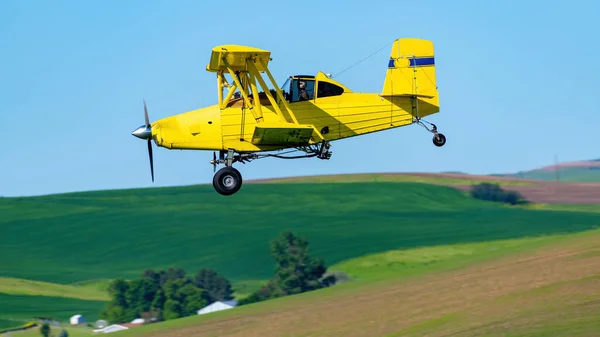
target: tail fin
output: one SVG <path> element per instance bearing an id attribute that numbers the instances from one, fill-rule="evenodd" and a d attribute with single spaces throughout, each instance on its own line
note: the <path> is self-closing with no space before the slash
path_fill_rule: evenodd
<path id="1" fill-rule="evenodd" d="M 434 56 L 434 47 L 432 42 L 428 40 L 409 38 L 401 38 L 394 41 L 391 52 L 383 88 L 381 95 L 390 97 L 401 96 L 416 97 L 429 104 L 439 107 L 438 93 L 437 89 Z"/>

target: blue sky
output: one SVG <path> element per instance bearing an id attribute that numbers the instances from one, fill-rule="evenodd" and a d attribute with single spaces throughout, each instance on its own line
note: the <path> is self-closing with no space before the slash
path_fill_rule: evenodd
<path id="1" fill-rule="evenodd" d="M 131 136 L 131 131 L 143 123 L 143 97 L 147 100 L 151 120 L 216 103 L 215 75 L 205 71 L 212 47 L 221 44 L 246 44 L 272 51 L 271 70 L 280 84 L 291 74 L 321 71 L 336 74 L 399 37 L 416 37 L 434 40 L 441 113 L 430 118 L 447 137 L 447 145 L 438 149 L 431 143 L 431 133 L 416 125 L 334 142 L 332 160 L 305 159 L 295 160 L 263 159 L 238 167 L 246 179 L 284 176 L 360 172 L 457 171 L 480 174 L 518 171 L 552 163 L 556 152 L 561 161 L 600 158 L 597 128 L 600 124 L 600 66 L 593 55 L 598 53 L 599 5 L 593 1 L 550 2 L 534 1 L 357 1 L 337 2 L 313 1 L 293 2 L 265 1 L 260 5 L 247 1 L 208 2 L 192 1 L 0 1 L 0 144 L 0 196 L 49 194 L 72 191 L 212 183 L 211 152 L 169 150 L 155 147 L 155 184 L 151 183 L 145 142 Z M 390 50 L 390 46 L 335 78 L 355 91 L 381 92 Z"/>

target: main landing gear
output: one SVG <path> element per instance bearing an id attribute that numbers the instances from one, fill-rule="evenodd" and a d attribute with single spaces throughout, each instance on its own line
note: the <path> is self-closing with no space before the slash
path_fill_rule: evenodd
<path id="1" fill-rule="evenodd" d="M 416 123 L 417 123 L 422 126 L 430 132 L 434 134 L 432 141 L 435 146 L 440 147 L 444 146 L 446 142 L 446 137 L 441 133 L 437 132 L 437 128 L 435 124 L 427 122 L 424 123 L 430 124 L 433 127 L 430 129 L 424 124 L 422 120 L 418 119 L 416 119 Z"/>
<path id="2" fill-rule="evenodd" d="M 234 194 L 241 188 L 243 180 L 240 172 L 231 165 L 237 161 L 244 163 L 244 158 L 240 155 L 234 155 L 234 151 L 230 149 L 231 150 L 225 151 L 221 150 L 219 153 L 219 159 L 215 158 L 217 154 L 213 153 L 213 160 L 211 160 L 215 172 L 217 164 L 225 164 L 225 167 L 221 168 L 218 172 L 216 172 L 213 178 L 213 186 L 218 193 L 226 196 Z M 225 157 L 226 153 L 228 157 Z"/>
<path id="3" fill-rule="evenodd" d="M 221 168 L 213 177 L 213 185 L 216 191 L 222 195 L 229 195 L 233 194 L 238 191 L 241 187 L 242 183 L 242 176 L 238 170 L 230 166 Z"/>
<path id="4" fill-rule="evenodd" d="M 308 146 L 299 147 L 291 151 L 303 151 L 307 155 L 297 156 L 282 156 L 282 154 L 268 154 L 246 153 L 237 153 L 232 149 L 219 151 L 219 158 L 217 159 L 216 153 L 213 153 L 213 158 L 210 162 L 216 172 L 213 178 L 213 187 L 219 194 L 227 196 L 234 194 L 241 188 L 243 181 L 242 175 L 237 169 L 232 166 L 234 162 L 240 162 L 244 164 L 252 160 L 267 157 L 274 157 L 284 159 L 292 159 L 316 157 L 325 160 L 329 160 L 332 154 L 329 150 L 331 146 L 328 141 L 324 141 L 319 144 L 315 144 Z M 217 164 L 224 164 L 224 167 L 216 171 Z"/>

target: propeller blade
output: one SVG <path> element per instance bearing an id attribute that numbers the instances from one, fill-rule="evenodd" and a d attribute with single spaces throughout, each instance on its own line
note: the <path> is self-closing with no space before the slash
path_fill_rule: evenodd
<path id="1" fill-rule="evenodd" d="M 213 152 L 213 172 L 216 172 L 216 154 L 217 153 Z"/>
<path id="2" fill-rule="evenodd" d="M 146 127 L 149 127 L 150 126 L 148 114 L 147 109 L 146 102 L 144 98 L 143 102 L 144 100 L 144 107 L 145 117 Z"/>
<path id="3" fill-rule="evenodd" d="M 148 151 L 150 163 L 151 174 L 152 178 L 152 182 L 154 182 L 154 176 L 153 161 L 153 157 L 152 148 L 151 139 L 148 139 L 147 143 L 148 147 Z"/>

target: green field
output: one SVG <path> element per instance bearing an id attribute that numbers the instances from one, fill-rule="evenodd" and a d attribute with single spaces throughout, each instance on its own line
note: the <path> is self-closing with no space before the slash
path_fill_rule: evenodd
<path id="1" fill-rule="evenodd" d="M 269 240 L 286 228 L 309 238 L 312 254 L 323 257 L 333 269 L 346 270 L 352 277 L 383 279 L 397 272 L 404 273 L 413 269 L 418 274 L 422 265 L 451 266 L 461 256 L 472 256 L 467 261 L 482 256 L 489 247 L 478 242 L 577 232 L 600 227 L 600 212 L 585 206 L 575 210 L 555 206 L 539 210 L 511 207 L 472 199 L 461 192 L 448 187 L 400 181 L 394 183 L 366 182 L 347 184 L 326 183 L 246 184 L 241 192 L 229 198 L 216 196 L 211 186 L 202 186 L 87 192 L 24 198 L 0 198 L 0 226 L 3 230 L 3 243 L 0 248 L 0 302 L 5 303 L 0 314 L 0 325 L 7 325 L 50 313 L 62 319 L 83 311 L 92 318 L 100 311 L 107 280 L 116 277 L 136 278 L 147 268 L 181 267 L 191 274 L 204 267 L 213 268 L 233 282 L 240 296 L 246 295 L 272 276 L 274 265 L 269 249 Z M 364 256 L 399 249 L 426 249 L 431 259 L 422 260 L 424 255 L 412 261 L 405 251 L 381 255 Z M 364 266 L 386 265 L 384 271 L 373 272 Z M 513 241 L 497 251 L 520 245 L 519 241 Z M 455 244 L 464 246 L 429 248 L 424 247 Z"/>
<path id="2" fill-rule="evenodd" d="M 93 300 L 104 301 L 109 299 L 108 295 L 106 291 L 108 285 L 108 281 L 94 281 L 68 285 L 51 283 L 39 281 L 35 281 L 5 277 L 0 277 L 0 293 L 4 294 L 13 295 L 45 296 L 50 297 L 62 297 L 89 300 Z"/>
<path id="3" fill-rule="evenodd" d="M 2 305 L 0 308 L 0 317 L 4 317 L 4 319 L 13 318 L 25 320 L 30 320 L 32 316 L 51 316 L 59 320 L 68 321 L 69 317 L 73 316 L 74 312 L 81 313 L 93 320 L 98 318 L 98 311 L 104 306 L 104 301 L 81 300 L 61 297 L 36 296 L 20 295 L 12 295 L 0 294 L 0 302 Z M 20 313 L 15 315 L 15 312 Z"/>
<path id="4" fill-rule="evenodd" d="M 68 322 L 69 318 L 75 314 L 82 314 L 89 320 L 94 321 L 98 319 L 98 315 L 105 305 L 105 301 L 87 300 L 83 300 L 71 298 L 43 296 L 15 295 L 11 295 L 0 293 L 0 329 L 5 328 L 9 328 L 21 326 L 30 321 L 36 321 L 32 318 L 37 316 L 46 317 L 52 317 L 57 320 L 64 322 Z"/>
<path id="5" fill-rule="evenodd" d="M 349 260 L 331 268 L 350 274 L 356 280 L 330 288 L 241 307 L 208 315 L 194 316 L 136 328 L 116 335 L 126 337 L 143 336 L 149 333 L 165 336 L 191 335 L 200 336 L 237 336 L 259 334 L 266 336 L 293 335 L 345 335 L 351 333 L 367 336 L 415 336 L 456 334 L 462 336 L 506 336 L 508 326 L 514 336 L 590 336 L 599 329 L 600 307 L 600 270 L 589 266 L 600 259 L 600 229 L 581 233 L 411 249 L 386 252 Z M 376 312 L 382 305 L 390 308 L 380 316 Z M 414 316 L 419 317 L 415 321 L 404 323 L 399 320 Z M 549 270 L 545 262 L 563 268 Z M 384 333 L 373 332 L 371 328 L 389 330 Z M 566 253 L 574 249 L 581 250 L 569 257 Z M 436 297 L 435 292 L 446 293 L 441 299 Z M 304 318 L 308 323 L 299 318 L 294 320 L 294 314 Z M 452 301 L 454 305 L 444 305 L 444 301 Z"/>
<path id="6" fill-rule="evenodd" d="M 0 198 L 4 244 L 0 248 L 1 276 L 66 284 L 81 281 L 119 277 L 137 277 L 147 268 L 181 267 L 190 273 L 204 267 L 213 268 L 233 281 L 260 280 L 269 278 L 273 271 L 268 241 L 284 229 L 290 229 L 309 238 L 314 254 L 325 257 L 329 265 L 350 258 L 392 249 L 512 238 L 528 235 L 581 231 L 600 224 L 600 214 L 584 212 L 541 212 L 507 207 L 471 199 L 453 188 L 415 183 L 357 183 L 353 184 L 300 184 L 246 185 L 243 192 L 231 198 L 216 198 L 211 186 L 203 186 L 80 193 L 30 198 Z"/>

